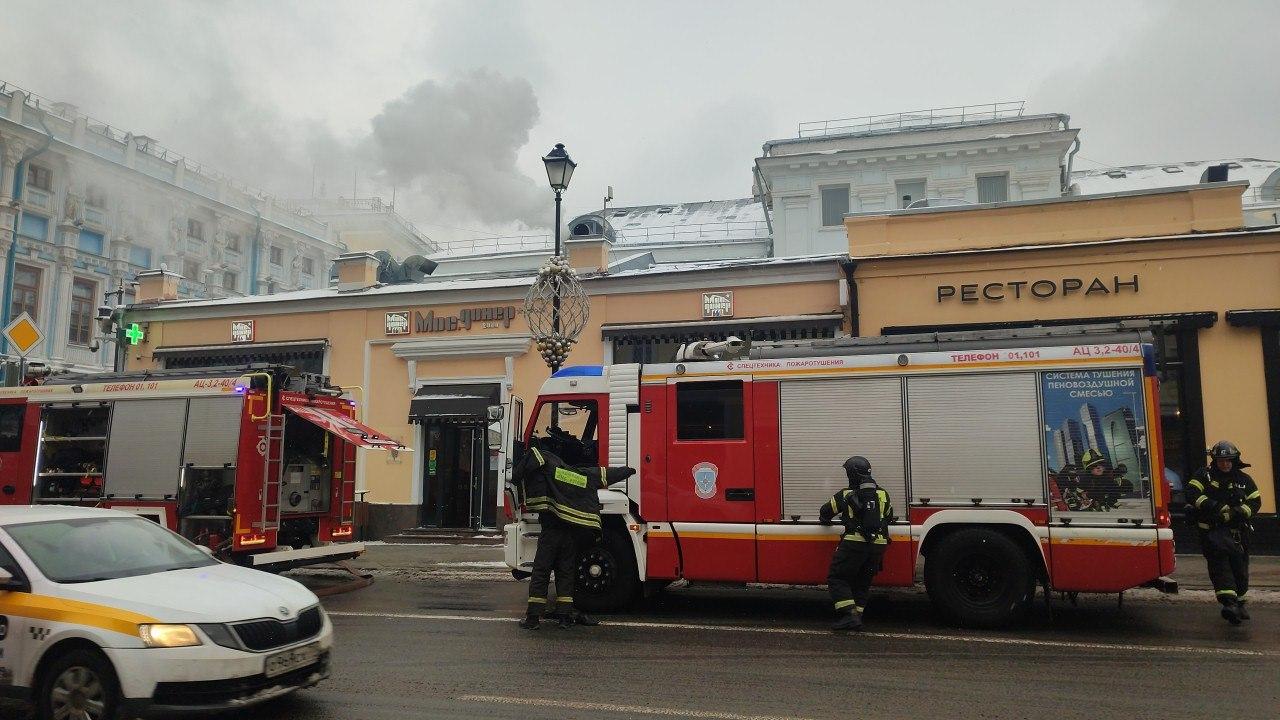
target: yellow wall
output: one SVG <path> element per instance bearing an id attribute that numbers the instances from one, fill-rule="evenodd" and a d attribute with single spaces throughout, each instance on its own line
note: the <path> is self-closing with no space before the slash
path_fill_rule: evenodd
<path id="1" fill-rule="evenodd" d="M 1280 232 L 1260 235 L 1154 241 L 1075 248 L 861 261 L 855 273 L 862 333 L 879 335 L 884 327 L 965 324 L 1211 311 L 1218 312 L 1218 323 L 1199 332 L 1201 374 L 1207 442 L 1228 438 L 1240 445 L 1264 494 L 1264 511 L 1275 512 L 1276 500 L 1259 329 L 1231 327 L 1225 320 L 1225 310 L 1280 307 Z M 1095 277 L 1129 279 L 1139 275 L 1139 292 L 1087 296 L 1082 292 L 1042 299 L 1031 296 L 1024 288 L 1022 299 L 989 300 L 963 301 L 957 296 L 938 301 L 938 285 L 1005 283 L 1014 280 L 1081 278 L 1086 285 Z"/>

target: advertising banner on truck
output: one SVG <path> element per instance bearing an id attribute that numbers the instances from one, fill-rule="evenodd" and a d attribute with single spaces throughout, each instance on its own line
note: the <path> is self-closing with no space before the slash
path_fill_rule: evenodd
<path id="1" fill-rule="evenodd" d="M 1059 511 L 1117 512 L 1149 516 L 1151 488 L 1150 458 L 1147 449 L 1148 433 L 1141 373 L 1136 369 L 1110 369 L 1102 370 L 1058 371 L 1041 373 L 1046 457 L 1054 508 Z"/>

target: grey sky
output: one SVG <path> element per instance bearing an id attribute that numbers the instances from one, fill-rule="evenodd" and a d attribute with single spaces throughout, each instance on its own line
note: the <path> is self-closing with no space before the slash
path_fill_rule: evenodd
<path id="1" fill-rule="evenodd" d="M 581 165 L 566 198 L 571 210 L 595 208 L 611 183 L 618 205 L 722 199 L 749 195 L 751 162 L 766 139 L 793 135 L 798 121 L 1025 98 L 1030 112 L 1066 112 L 1083 132 L 1082 167 L 1239 156 L 1280 158 L 1280 42 L 1280 2 L 871 3 L 837 2 L 410 2 L 214 2 L 10 0 L 0 30 L 0 77 L 124 129 L 151 135 L 175 150 L 281 195 L 304 195 L 322 188 L 329 196 L 357 194 L 390 196 L 394 181 L 401 211 L 442 240 L 549 225 L 551 202 L 538 157 L 560 140 Z"/>

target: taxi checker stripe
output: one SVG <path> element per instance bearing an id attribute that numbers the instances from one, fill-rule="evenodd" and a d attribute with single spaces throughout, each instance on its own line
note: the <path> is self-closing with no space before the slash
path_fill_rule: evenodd
<path id="1" fill-rule="evenodd" d="M 112 607 L 36 594 L 13 592 L 0 597 L 0 614 L 52 621 L 91 626 L 131 636 L 138 636 L 138 625 L 159 622 L 151 617 Z"/>

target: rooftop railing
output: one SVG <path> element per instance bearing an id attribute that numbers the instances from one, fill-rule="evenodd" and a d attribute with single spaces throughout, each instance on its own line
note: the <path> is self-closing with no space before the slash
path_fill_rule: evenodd
<path id="1" fill-rule="evenodd" d="M 797 137 L 802 138 L 865 133 L 886 132 L 923 127 L 972 123 L 1019 117 L 1024 113 L 1025 101 L 1010 101 L 985 104 L 935 108 L 887 114 L 804 122 L 798 124 Z"/>
<path id="2" fill-rule="evenodd" d="M 615 245 L 640 246 L 683 243 L 730 241 L 747 241 L 769 238 L 768 223 L 762 221 L 730 221 L 693 224 L 628 228 L 615 227 Z M 551 235 L 532 234 L 522 235 L 476 238 L 450 241 L 440 244 L 441 253 L 448 256 L 461 257 L 476 255 L 535 251 L 551 251 L 554 244 Z"/>

